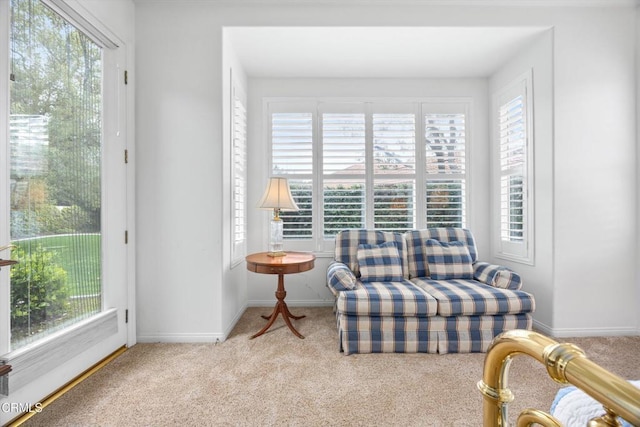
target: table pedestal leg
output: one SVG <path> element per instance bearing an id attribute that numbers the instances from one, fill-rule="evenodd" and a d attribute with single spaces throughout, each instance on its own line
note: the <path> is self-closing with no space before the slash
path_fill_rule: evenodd
<path id="1" fill-rule="evenodd" d="M 268 323 L 257 333 L 250 337 L 251 340 L 263 334 L 272 326 L 279 314 L 281 314 L 286 324 L 293 333 L 299 338 L 304 339 L 304 336 L 299 333 L 294 327 L 291 322 L 291 318 L 296 320 L 306 317 L 304 316 L 295 316 L 291 314 L 285 302 L 286 292 L 284 288 L 284 274 L 278 274 L 278 287 L 275 294 L 277 301 L 273 311 L 270 316 L 260 316 L 268 320 Z"/>

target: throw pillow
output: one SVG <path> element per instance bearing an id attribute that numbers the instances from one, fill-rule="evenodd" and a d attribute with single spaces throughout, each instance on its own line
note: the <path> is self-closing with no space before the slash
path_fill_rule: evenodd
<path id="1" fill-rule="evenodd" d="M 425 243 L 425 250 L 431 279 L 438 280 L 463 279 L 473 279 L 473 267 L 470 253 L 468 248 L 464 242 L 458 241 L 453 241 L 448 243 L 440 242 L 434 239 L 428 239 Z"/>
<path id="2" fill-rule="evenodd" d="M 360 281 L 365 282 L 396 281 L 403 280 L 403 275 L 402 264 L 398 249 L 395 242 L 386 242 L 378 245 L 362 244 L 358 245 L 357 256 L 360 274 Z"/>

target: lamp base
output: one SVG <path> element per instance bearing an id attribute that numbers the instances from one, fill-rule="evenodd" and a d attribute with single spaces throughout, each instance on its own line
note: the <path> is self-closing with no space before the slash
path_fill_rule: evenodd
<path id="1" fill-rule="evenodd" d="M 271 220 L 270 225 L 270 239 L 269 246 L 268 255 L 274 257 L 280 257 L 285 255 L 284 249 L 283 234 L 283 221 L 278 217 L 276 217 Z"/>
<path id="2" fill-rule="evenodd" d="M 279 252 L 268 252 L 267 255 L 271 257 L 281 257 L 286 256 L 286 252 L 282 251 L 277 251 Z"/>

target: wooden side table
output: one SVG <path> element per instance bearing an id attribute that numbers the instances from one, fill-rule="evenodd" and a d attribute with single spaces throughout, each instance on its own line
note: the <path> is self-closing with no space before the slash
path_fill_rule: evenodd
<path id="1" fill-rule="evenodd" d="M 303 252 L 286 252 L 285 256 L 276 257 L 268 256 L 266 252 L 250 254 L 245 258 L 247 263 L 247 269 L 252 272 L 266 274 L 278 274 L 278 286 L 275 294 L 277 301 L 273 311 L 270 316 L 261 316 L 269 322 L 259 331 L 249 339 L 255 338 L 263 334 L 272 326 L 279 314 L 281 314 L 285 322 L 291 331 L 301 339 L 305 338 L 293 326 L 290 319 L 298 320 L 306 316 L 295 316 L 291 314 L 285 302 L 286 292 L 284 286 L 284 274 L 304 272 L 314 268 L 315 255 Z"/>

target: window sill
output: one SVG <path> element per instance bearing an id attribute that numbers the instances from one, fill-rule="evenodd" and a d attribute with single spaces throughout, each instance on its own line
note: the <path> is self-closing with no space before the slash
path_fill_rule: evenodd
<path id="1" fill-rule="evenodd" d="M 117 309 L 113 308 L 105 311 L 78 323 L 68 328 L 52 334 L 40 340 L 5 355 L 0 359 L 0 363 L 12 365 L 12 372 L 0 379 L 0 393 L 5 396 L 36 380 L 56 366 L 68 361 L 73 356 L 79 354 L 118 332 Z"/>

